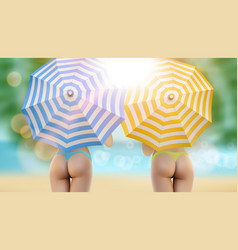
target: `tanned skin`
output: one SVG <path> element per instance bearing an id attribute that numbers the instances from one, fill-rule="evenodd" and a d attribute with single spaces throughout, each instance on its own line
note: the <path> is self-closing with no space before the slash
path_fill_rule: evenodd
<path id="1" fill-rule="evenodd" d="M 51 190 L 53 192 L 89 192 L 91 187 L 92 175 L 92 164 L 89 158 L 85 154 L 79 153 L 74 155 L 70 158 L 68 163 L 64 157 L 64 156 L 56 154 L 52 160 L 50 167 L 50 170 L 49 174 Z M 113 143 L 113 138 L 111 134 L 104 144 L 108 147 L 111 147 Z M 79 150 L 86 151 L 89 155 L 90 153 L 87 147 L 76 149 L 71 151 L 71 152 Z M 60 149 L 58 152 L 62 152 Z"/>
<path id="2" fill-rule="evenodd" d="M 188 155 L 181 155 L 175 162 L 172 156 L 165 153 L 161 153 L 154 158 L 151 163 L 151 177 L 152 185 L 154 192 L 190 192 L 192 191 L 194 176 L 194 172 L 193 165 Z M 143 153 L 147 156 L 149 156 L 155 153 L 153 149 L 146 145 L 142 144 Z M 179 147 L 177 148 L 169 149 L 165 151 L 178 152 L 186 152 L 184 147 Z"/>

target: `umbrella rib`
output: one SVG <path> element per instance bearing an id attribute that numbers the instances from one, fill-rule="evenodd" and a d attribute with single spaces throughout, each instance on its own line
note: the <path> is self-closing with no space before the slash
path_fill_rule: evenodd
<path id="1" fill-rule="evenodd" d="M 141 124 L 142 126 L 144 122 L 148 122 L 146 121 L 151 119 L 149 118 L 152 117 L 154 113 L 157 113 L 155 112 L 154 112 L 149 115 L 151 116 L 147 116 L 149 117 Z M 188 140 L 188 138 L 182 125 L 183 131 L 182 132 L 184 133 L 184 137 L 185 135 Z M 180 123 L 181 121 L 179 117 L 178 120 L 180 120 Z M 161 139 L 160 137 L 159 140 Z M 159 132 L 159 134 L 160 134 L 160 133 Z"/>
<path id="2" fill-rule="evenodd" d="M 54 119 L 56 115 L 60 115 L 58 114 L 60 111 L 61 110 L 57 110 L 54 114 L 53 117 L 52 115 L 48 121 L 49 122 L 53 121 L 51 120 Z M 96 133 L 95 132 L 90 125 L 86 119 L 85 119 L 87 123 L 87 124 L 96 135 Z M 42 133 L 40 132 L 48 126 L 47 122 L 42 128 L 41 131 L 38 132 Z M 70 130 L 69 126 L 71 126 L 69 124 L 65 124 L 67 130 Z M 68 137 L 69 135 L 68 133 L 65 138 L 68 140 L 70 138 Z"/>
<path id="3" fill-rule="evenodd" d="M 37 102 L 32 105 L 26 106 L 25 108 L 35 107 L 36 106 L 40 104 L 43 104 L 47 102 L 53 101 L 53 100 L 58 98 L 62 96 L 60 95 L 56 96 L 55 96 L 51 98 L 46 100 L 42 100 L 39 102 Z"/>
<path id="4" fill-rule="evenodd" d="M 204 117 L 202 115 L 191 108 L 183 103 L 182 104 L 181 102 L 182 106 L 186 107 L 191 111 L 195 112 L 195 114 L 197 114 L 200 118 Z M 180 117 L 179 118 L 177 114 L 177 118 L 181 121 L 180 122 L 184 131 L 186 130 L 184 127 L 184 125 L 182 125 L 182 121 Z M 185 135 L 187 138 L 190 143 L 189 138 L 185 132 Z M 205 117 L 203 118 L 209 122 Z"/>
<path id="5" fill-rule="evenodd" d="M 203 117 L 202 115 L 192 109 L 186 105 L 184 103 L 180 102 L 181 103 L 183 107 L 187 107 L 189 110 L 194 112 L 201 117 Z M 184 125 L 182 125 L 182 121 L 180 117 L 179 118 L 177 114 L 176 116 L 178 120 L 179 120 L 181 124 L 183 129 L 184 134 L 185 135 L 189 142 L 189 139 L 186 133 L 185 134 L 185 130 Z M 147 120 L 151 120 L 150 119 L 153 115 L 153 114 L 157 112 L 154 112 L 150 114 L 144 122 L 146 122 Z M 141 126 L 143 123 L 142 121 Z M 175 108 L 174 106 L 173 108 Z"/>
<path id="6" fill-rule="evenodd" d="M 104 112 L 109 112 L 113 114 L 117 117 L 119 118 L 121 117 L 116 114 L 110 111 L 109 111 L 106 109 L 102 107 L 98 106 L 94 103 L 89 101 L 86 99 L 85 98 L 85 102 L 90 103 L 94 106 L 102 108 L 100 109 L 106 111 Z M 90 124 L 91 123 L 88 123 L 91 128 L 98 137 L 100 135 L 98 134 L 97 133 L 94 129 Z M 80 111 L 84 114 L 85 118 L 87 114 L 86 115 L 84 111 Z"/>

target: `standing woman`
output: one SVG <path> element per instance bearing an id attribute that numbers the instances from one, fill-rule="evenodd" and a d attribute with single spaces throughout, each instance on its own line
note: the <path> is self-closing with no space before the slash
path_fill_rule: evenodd
<path id="1" fill-rule="evenodd" d="M 105 144 L 110 147 L 113 141 L 111 135 L 124 119 L 124 112 L 123 108 L 125 91 L 112 84 L 107 74 L 105 66 L 101 60 L 93 58 L 54 58 L 38 69 L 31 75 L 28 90 L 22 110 L 30 127 L 32 133 L 33 139 L 47 143 L 59 149 L 51 163 L 50 170 L 50 182 L 52 191 L 63 191 L 67 192 L 80 191 L 90 191 L 92 173 L 92 165 L 90 153 L 87 147 Z"/>
<path id="2" fill-rule="evenodd" d="M 137 140 L 143 142 L 143 153 L 148 156 L 152 155 L 151 172 L 152 183 L 154 191 L 192 191 L 193 180 L 194 176 L 193 165 L 184 147 L 192 147 L 196 140 L 202 133 L 212 122 L 212 104 L 213 88 L 198 69 L 194 66 L 169 59 L 156 60 L 147 79 L 136 89 L 128 91 L 125 103 L 125 120 L 122 124 L 126 136 Z"/>
<path id="3" fill-rule="evenodd" d="M 184 147 L 180 147 L 174 148 L 164 151 L 156 151 L 147 145 L 146 144 L 142 144 L 143 153 L 147 156 L 150 156 L 152 153 L 151 168 L 151 179 L 154 192 L 190 192 L 192 191 L 194 176 L 194 171 L 192 162 Z"/>
<path id="4" fill-rule="evenodd" d="M 58 150 L 51 163 L 50 168 L 50 173 L 49 175 L 50 179 L 51 191 L 56 192 L 88 192 L 90 191 L 92 176 L 92 161 L 90 153 L 88 147 L 84 147 L 67 152 L 63 152 L 62 150 Z M 104 144 L 108 147 L 111 147 L 113 143 L 113 138 L 111 134 Z"/>

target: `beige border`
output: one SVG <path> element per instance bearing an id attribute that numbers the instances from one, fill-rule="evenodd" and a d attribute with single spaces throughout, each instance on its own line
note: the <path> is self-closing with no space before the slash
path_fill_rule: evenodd
<path id="1" fill-rule="evenodd" d="M 79 56 L 84 57 L 237 57 L 238 53 L 237 16 L 237 1 L 198 1 L 163 1 L 163 5 L 158 1 L 115 1 L 76 1 L 68 0 L 63 5 L 61 1 L 30 1 L 23 0 L 5 2 L 1 9 L 0 22 L 1 28 L 0 57 L 74 57 Z M 127 193 L 123 192 L 109 193 L 73 194 L 27 193 L 0 193 L 0 249 L 132 249 L 236 249 L 237 225 L 238 198 L 236 193 L 162 194 L 154 194 L 150 192 L 136 193 Z"/>

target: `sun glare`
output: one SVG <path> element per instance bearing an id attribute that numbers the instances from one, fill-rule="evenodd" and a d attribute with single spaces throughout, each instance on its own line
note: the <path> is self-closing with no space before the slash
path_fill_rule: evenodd
<path id="1" fill-rule="evenodd" d="M 149 74 L 151 70 L 153 61 L 155 59 L 151 58 L 101 58 L 101 59 L 106 65 L 107 70 L 110 78 L 113 82 L 115 84 L 119 87 L 125 88 L 138 86 Z"/>

